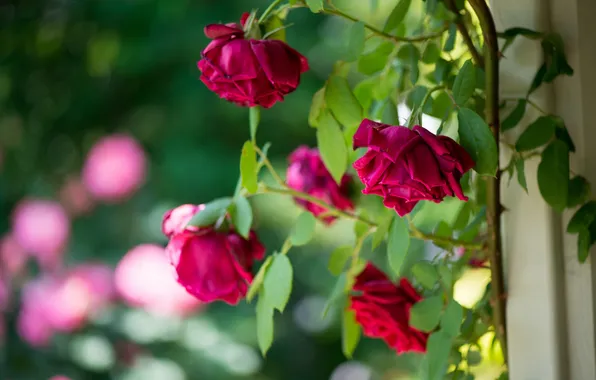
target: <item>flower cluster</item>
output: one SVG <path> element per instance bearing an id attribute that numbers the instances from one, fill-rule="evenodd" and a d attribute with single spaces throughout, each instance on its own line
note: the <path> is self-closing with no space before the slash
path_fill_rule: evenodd
<path id="1" fill-rule="evenodd" d="M 383 196 L 383 204 L 401 216 L 410 213 L 419 201 L 426 200 L 438 203 L 448 196 L 467 200 L 460 184 L 461 177 L 475 165 L 473 159 L 457 142 L 448 137 L 435 135 L 418 125 L 412 128 L 382 124 L 365 118 L 353 136 L 353 149 L 367 148 L 367 152 L 352 165 L 364 186 L 362 193 Z M 234 305 L 244 298 L 254 279 L 252 269 L 254 261 L 264 259 L 265 249 L 252 229 L 245 239 L 236 231 L 227 210 L 211 225 L 194 226 L 190 221 L 204 210 L 204 206 L 186 204 L 167 212 L 163 220 L 162 231 L 170 240 L 165 250 L 175 271 L 178 283 L 204 304 L 218 300 Z M 204 34 L 213 41 L 203 50 L 198 66 L 203 83 L 220 97 L 241 106 L 269 108 L 297 88 L 302 73 L 309 69 L 307 59 L 281 40 L 259 39 L 259 25 L 253 22 L 254 17 L 244 14 L 240 23 L 207 25 Z M 410 351 L 425 352 L 429 334 L 409 326 L 410 308 L 423 298 L 404 277 L 395 285 L 381 270 L 369 263 L 354 280 L 349 306 L 367 336 L 382 339 L 399 354 Z M 350 191 L 353 186 L 353 176 L 347 173 L 337 183 L 324 163 L 319 150 L 300 145 L 290 156 L 284 185 L 294 197 L 296 203 L 325 224 L 331 224 L 337 217 L 353 211 L 356 205 Z"/>

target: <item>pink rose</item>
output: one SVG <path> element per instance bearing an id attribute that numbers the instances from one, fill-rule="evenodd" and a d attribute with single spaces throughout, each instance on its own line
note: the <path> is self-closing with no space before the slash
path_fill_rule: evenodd
<path id="1" fill-rule="evenodd" d="M 420 200 L 427 200 L 439 203 L 447 196 L 456 196 L 462 200 L 467 200 L 459 183 L 462 175 L 474 166 L 472 158 L 458 143 L 446 136 L 437 136 L 417 125 L 411 130 L 406 127 L 388 125 L 364 119 L 353 137 L 353 148 L 368 147 L 366 154 L 356 161 L 353 165 L 365 187 L 363 194 L 374 194 L 384 197 L 384 206 L 394 209 L 401 216 L 408 214 Z"/>
<path id="2" fill-rule="evenodd" d="M 120 296 L 130 305 L 134 307 L 141 307 L 153 313 L 167 315 L 185 315 L 201 306 L 197 299 L 186 292 L 184 288 L 176 282 L 164 248 L 160 246 L 151 244 L 143 244 L 135 247 L 125 254 L 117 266 L 115 272 L 115 285 Z"/>
<path id="3" fill-rule="evenodd" d="M 146 175 L 146 158 L 142 147 L 133 137 L 121 134 L 115 134 L 101 139 L 90 149 L 82 171 L 82 182 L 92 196 L 99 200 L 107 202 L 117 202 L 125 199 L 130 196 L 142 186 Z"/>
<path id="4" fill-rule="evenodd" d="M 289 187 L 298 191 L 306 193 L 323 201 L 341 210 L 352 210 L 354 206 L 349 196 L 351 177 L 348 175 L 344 175 L 340 185 L 337 184 L 325 166 L 320 156 L 318 149 L 310 149 L 305 146 L 299 146 L 289 157 L 290 164 L 287 170 L 287 183 Z M 316 204 L 295 197 L 296 202 L 310 212 L 315 216 L 326 213 L 328 210 Z M 333 222 L 336 218 L 332 216 L 328 216 L 323 219 L 328 224 Z"/>
<path id="5" fill-rule="evenodd" d="M 17 323 L 19 333 L 23 339 L 33 346 L 46 346 L 55 332 L 72 332 L 84 326 L 88 319 L 96 314 L 109 304 L 113 297 L 112 273 L 110 268 L 101 264 L 85 264 L 74 268 L 64 273 L 53 275 L 45 275 L 26 284 L 23 289 L 22 296 L 22 304 Z"/>
<path id="6" fill-rule="evenodd" d="M 80 179 L 71 177 L 66 180 L 61 189 L 59 195 L 61 203 L 69 213 L 73 217 L 88 213 L 94 206 L 94 202 L 87 190 L 85 186 Z"/>
<path id="7" fill-rule="evenodd" d="M 426 345 L 429 334 L 415 329 L 409 326 L 410 310 L 413 305 L 422 299 L 406 278 L 401 279 L 399 285 L 392 283 L 383 272 L 369 263 L 362 273 L 357 277 L 353 290 L 360 294 L 350 296 L 350 307 L 355 313 L 356 320 L 362 327 L 364 335 L 374 338 L 381 338 L 393 349 L 399 354 L 406 352 L 426 352 Z"/>
<path id="8" fill-rule="evenodd" d="M 53 266 L 57 264 L 67 244 L 70 233 L 70 221 L 63 207 L 59 203 L 52 201 L 31 199 L 21 201 L 16 207 L 13 213 L 12 222 L 12 235 L 17 243 L 26 251 L 34 255 L 39 261 L 42 266 Z"/>
<path id="9" fill-rule="evenodd" d="M 258 239 L 255 233 L 251 231 L 248 241 L 233 231 L 218 231 L 211 227 L 200 227 L 187 226 L 182 230 L 178 228 L 171 229 L 167 226 L 182 226 L 188 218 L 187 214 L 176 209 L 166 213 L 162 229 L 166 232 L 172 232 L 166 251 L 177 274 L 177 280 L 191 294 L 206 303 L 221 300 L 229 304 L 236 304 L 244 297 L 253 278 L 252 273 L 253 260 L 264 258 L 265 249 Z"/>
<path id="10" fill-rule="evenodd" d="M 206 36 L 213 40 L 202 52 L 202 58 L 198 63 L 198 67 L 202 73 L 200 78 L 207 87 L 224 99 L 242 106 L 251 107 L 257 105 L 268 108 L 278 101 L 282 101 L 284 96 L 294 91 L 300 82 L 300 74 L 308 70 L 308 60 L 281 40 L 265 40 L 245 39 L 243 28 L 248 14 L 244 14 L 241 21 L 242 26 L 234 23 L 208 25 L 204 31 Z"/>

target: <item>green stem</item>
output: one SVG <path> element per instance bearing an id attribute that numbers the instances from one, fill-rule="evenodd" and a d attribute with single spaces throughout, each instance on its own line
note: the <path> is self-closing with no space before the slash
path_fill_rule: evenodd
<path id="1" fill-rule="evenodd" d="M 456 16 L 455 23 L 458 30 L 463 40 L 471 54 L 474 61 L 479 68 L 484 68 L 484 59 L 481 54 L 477 50 L 465 24 L 462 16 L 460 12 L 458 11 L 454 0 L 446 0 L 445 2 L 447 6 Z"/>
<path id="2" fill-rule="evenodd" d="M 369 30 L 378 36 L 386 39 L 396 43 L 399 42 L 420 42 L 436 38 L 441 36 L 444 32 L 448 30 L 448 25 L 446 25 L 440 30 L 436 32 L 425 35 L 416 36 L 410 37 L 398 37 L 382 31 L 371 25 L 365 23 L 364 26 Z M 356 18 L 345 13 L 336 8 L 332 9 L 324 9 L 322 13 L 338 16 L 354 22 L 362 21 Z"/>
<path id="3" fill-rule="evenodd" d="M 263 13 L 259 19 L 257 23 L 262 24 L 273 10 L 275 10 L 273 9 L 283 1 L 281 0 L 274 0 L 269 6 Z"/>
<path id="4" fill-rule="evenodd" d="M 338 209 L 331 205 L 319 199 L 308 194 L 304 193 L 288 188 L 274 188 L 262 185 L 260 193 L 272 193 L 286 195 L 305 200 L 318 205 L 327 209 L 330 214 L 352 220 L 362 222 L 374 228 L 378 227 L 377 223 L 359 215 Z M 419 230 L 412 224 L 410 224 L 410 233 L 412 237 L 423 240 L 429 240 L 439 244 L 447 244 L 464 247 L 468 249 L 477 250 L 483 249 L 484 245 L 480 243 L 463 241 L 447 237 L 436 236 L 431 234 L 427 234 Z"/>
<path id="5" fill-rule="evenodd" d="M 500 341 L 505 363 L 507 363 L 507 353 L 506 306 L 501 234 L 501 218 L 502 206 L 500 202 L 500 171 L 498 170 L 496 176 L 487 178 L 487 204 L 488 254 L 491 265 L 493 319 L 497 336 Z M 469 0 L 471 6 L 478 17 L 483 32 L 485 49 L 486 101 L 486 108 L 485 113 L 487 122 L 492 130 L 493 136 L 497 144 L 497 158 L 499 154 L 500 125 L 499 120 L 499 51 L 496 28 L 489 7 L 484 0 Z"/>
<path id="6" fill-rule="evenodd" d="M 408 120 L 407 124 L 408 128 L 410 128 L 416 123 L 416 119 L 420 117 L 420 116 L 423 112 L 424 107 L 426 103 L 433 93 L 446 87 L 443 85 L 437 85 L 429 90 L 425 95 L 423 98 L 419 107 L 411 113 L 410 117 Z"/>
<path id="7" fill-rule="evenodd" d="M 259 147 L 255 145 L 254 147 L 256 152 L 260 155 L 261 160 L 275 180 L 280 186 L 285 187 L 286 187 L 285 181 L 280 177 L 267 157 Z"/>

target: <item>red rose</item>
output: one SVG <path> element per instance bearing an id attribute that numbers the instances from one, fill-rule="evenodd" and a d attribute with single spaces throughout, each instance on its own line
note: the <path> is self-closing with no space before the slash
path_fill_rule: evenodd
<path id="1" fill-rule="evenodd" d="M 392 283 L 383 272 L 369 263 L 362 273 L 357 277 L 353 290 L 362 294 L 350 296 L 350 307 L 355 313 L 356 321 L 361 325 L 365 335 L 374 338 L 381 338 L 393 349 L 399 354 L 410 351 L 417 352 L 425 352 L 428 334 L 415 329 L 409 326 L 410 309 L 416 302 L 420 301 L 421 297 L 412 286 L 406 278 L 401 279 L 399 286 Z"/>
<path id="2" fill-rule="evenodd" d="M 194 209 L 195 213 L 200 212 L 201 206 L 183 205 L 176 209 L 169 211 L 164 218 L 162 229 L 170 239 L 166 251 L 177 274 L 177 281 L 191 294 L 201 301 L 205 303 L 221 300 L 229 304 L 236 304 L 244 297 L 253 278 L 252 273 L 253 260 L 263 258 L 265 249 L 258 239 L 255 233 L 251 231 L 248 241 L 233 231 L 218 231 L 211 227 L 205 227 L 183 226 L 193 217 L 187 211 Z"/>
<path id="3" fill-rule="evenodd" d="M 365 187 L 363 194 L 374 194 L 382 196 L 386 207 L 395 209 L 400 216 L 408 214 L 420 200 L 429 200 L 439 204 L 446 196 L 456 196 L 462 200 L 467 200 L 459 183 L 462 175 L 474 166 L 474 162 L 470 156 L 457 142 L 446 136 L 437 136 L 417 125 L 412 130 L 401 126 L 392 126 L 364 119 L 353 137 L 353 148 L 368 147 L 367 153 L 353 164 Z"/>
<path id="4" fill-rule="evenodd" d="M 246 39 L 241 26 L 234 23 L 227 24 L 212 24 L 207 26 L 204 31 L 206 36 L 213 40 L 202 52 L 202 58 L 198 63 L 198 67 L 202 73 L 200 78 L 210 90 L 216 93 L 222 98 L 242 106 L 251 107 L 257 105 L 268 108 L 278 101 L 282 101 L 284 96 L 294 91 L 299 84 L 301 74 L 309 69 L 306 58 L 282 41 L 278 40 L 264 40 Z M 241 20 L 242 27 L 246 21 L 247 13 Z"/>
<path id="5" fill-rule="evenodd" d="M 350 175 L 344 175 L 340 185 L 337 184 L 325 166 L 317 149 L 310 149 L 306 146 L 299 146 L 289 157 L 290 164 L 287 170 L 287 183 L 290 188 L 308 194 L 321 200 L 341 210 L 353 210 L 353 204 L 349 197 L 349 190 L 351 179 Z M 329 210 L 311 202 L 306 201 L 302 199 L 295 198 L 296 202 L 310 212 L 315 216 L 323 214 Z M 332 216 L 326 216 L 322 220 L 328 224 L 333 222 L 336 218 Z"/>

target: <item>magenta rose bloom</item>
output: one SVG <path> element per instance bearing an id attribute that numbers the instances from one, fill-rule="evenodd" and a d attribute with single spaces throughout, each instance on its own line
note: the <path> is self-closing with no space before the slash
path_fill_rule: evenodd
<path id="1" fill-rule="evenodd" d="M 300 75 L 309 69 L 307 59 L 284 42 L 279 40 L 264 40 L 246 39 L 242 28 L 249 14 L 244 14 L 241 21 L 241 26 L 235 23 L 207 25 L 204 31 L 206 36 L 213 40 L 202 52 L 202 58 L 198 63 L 198 67 L 202 73 L 200 78 L 210 90 L 216 93 L 222 98 L 241 106 L 251 107 L 259 105 L 265 108 L 269 108 L 278 101 L 282 101 L 286 95 L 294 91 L 300 83 Z"/>
<path id="2" fill-rule="evenodd" d="M 184 205 L 166 213 L 161 230 L 171 239 L 165 250 L 177 274 L 177 281 L 191 294 L 201 301 L 205 303 L 221 300 L 229 304 L 235 305 L 244 297 L 253 278 L 252 273 L 253 260 L 264 258 L 265 248 L 252 230 L 247 241 L 234 231 L 218 231 L 211 227 L 204 227 L 184 226 L 191 218 L 188 211 L 194 209 L 195 213 L 200 212 L 200 206 Z"/>
<path id="3" fill-rule="evenodd" d="M 427 200 L 439 203 L 447 196 L 455 196 L 462 200 L 468 199 L 463 193 L 460 183 L 461 176 L 474 166 L 474 162 L 470 156 L 459 144 L 449 137 L 436 135 L 417 125 L 411 130 L 406 127 L 388 125 L 364 119 L 353 137 L 353 148 L 367 147 L 369 151 L 353 165 L 365 187 L 363 194 L 374 194 L 384 197 L 383 203 L 386 207 L 394 209 L 401 216 L 408 214 L 420 200 Z"/>
<path id="4" fill-rule="evenodd" d="M 373 265 L 369 263 L 356 280 L 353 290 L 360 293 L 350 296 L 350 308 L 354 311 L 356 320 L 362 327 L 364 334 L 369 337 L 382 339 L 399 354 L 406 352 L 426 352 L 426 345 L 429 334 L 413 328 L 409 326 L 410 310 L 413 305 L 423 299 L 406 278 L 401 279 L 399 285 L 392 283 L 385 274 Z"/>
<path id="5" fill-rule="evenodd" d="M 310 149 L 306 146 L 299 146 L 289 157 L 289 166 L 287 170 L 287 185 L 293 189 L 305 193 L 317 198 L 341 210 L 353 210 L 353 204 L 349 196 L 351 176 L 347 175 L 343 175 L 340 186 L 337 184 L 325 166 L 317 148 Z M 295 198 L 296 202 L 314 215 L 318 216 L 327 212 L 326 208 L 299 198 Z M 326 216 L 322 220 L 328 224 L 333 222 L 336 218 L 332 216 Z"/>

